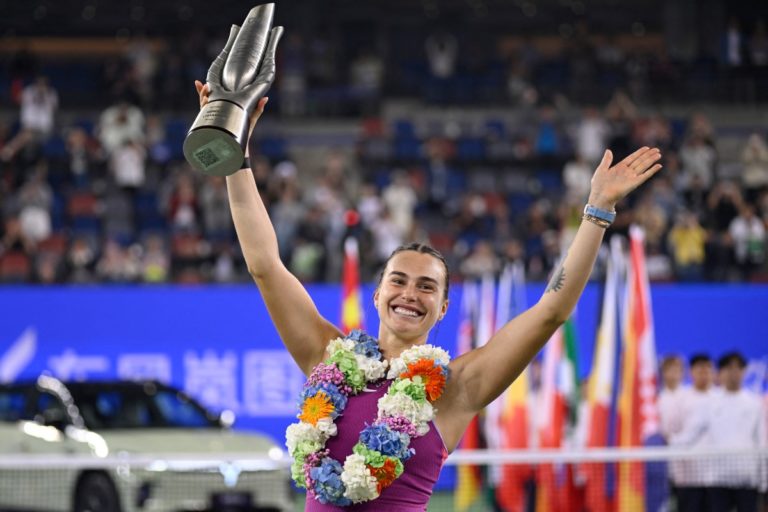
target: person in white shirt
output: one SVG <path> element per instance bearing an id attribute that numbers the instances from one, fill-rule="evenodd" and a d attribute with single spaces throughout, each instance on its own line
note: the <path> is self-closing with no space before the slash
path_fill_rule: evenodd
<path id="1" fill-rule="evenodd" d="M 100 116 L 97 133 L 103 148 L 109 156 L 116 150 L 124 145 L 126 140 L 132 140 L 144 145 L 146 137 L 145 117 L 141 109 L 126 102 L 121 102 L 106 109 Z"/>
<path id="2" fill-rule="evenodd" d="M 55 115 L 58 107 L 58 95 L 56 90 L 51 87 L 47 77 L 43 76 L 39 76 L 35 82 L 24 89 L 21 98 L 20 124 L 22 129 L 31 131 L 43 139 L 47 138 L 53 131 Z"/>
<path id="3" fill-rule="evenodd" d="M 675 495 L 677 502 L 677 510 L 681 512 L 698 512 L 707 508 L 707 500 L 706 475 L 708 462 L 701 459 L 675 460 L 670 465 L 670 472 L 675 491 Z M 714 370 L 711 358 L 705 354 L 693 354 L 689 361 L 691 381 L 691 386 L 683 388 L 679 414 L 683 417 L 679 431 L 673 433 L 677 435 L 684 431 L 693 418 L 707 407 L 707 402 L 711 399 L 713 392 Z"/>
<path id="4" fill-rule="evenodd" d="M 682 430 L 683 416 L 684 389 L 682 385 L 684 370 L 682 357 L 675 355 L 665 357 L 662 361 L 661 366 L 662 389 L 659 394 L 658 399 L 658 406 L 660 419 L 661 433 L 665 439 L 669 439 L 671 435 L 679 433 Z"/>
<path id="5" fill-rule="evenodd" d="M 755 271 L 760 269 L 765 261 L 768 237 L 763 221 L 757 214 L 755 207 L 750 204 L 745 204 L 740 207 L 740 214 L 731 221 L 728 232 L 732 241 L 735 260 L 742 273 L 743 279 L 748 280 Z"/>
<path id="6" fill-rule="evenodd" d="M 757 512 L 758 491 L 765 490 L 765 458 L 760 452 L 752 456 L 743 452 L 753 450 L 765 450 L 768 445 L 768 431 L 762 401 L 756 394 L 742 388 L 746 360 L 739 352 L 729 352 L 718 360 L 719 380 L 723 390 L 714 393 L 703 403 L 703 407 L 687 421 L 684 430 L 678 435 L 673 437 L 675 444 L 719 450 L 727 449 L 741 452 L 738 456 L 718 456 L 717 460 L 706 463 L 702 476 L 709 487 L 706 498 L 711 512 L 729 512 L 734 509 L 738 512 Z"/>
<path id="7" fill-rule="evenodd" d="M 711 438 L 716 448 L 730 448 L 742 450 L 758 449 L 764 452 L 753 457 L 741 457 L 733 459 L 729 465 L 726 461 L 715 466 L 714 479 L 714 486 L 711 490 L 711 502 L 713 512 L 729 511 L 734 506 L 738 512 L 751 512 L 757 510 L 757 492 L 766 490 L 764 449 L 768 448 L 768 428 L 762 402 L 760 397 L 742 387 L 745 372 L 746 360 L 741 354 L 734 352 L 725 355 L 718 360 L 719 380 L 724 392 L 717 395 L 712 404 Z"/>
<path id="8" fill-rule="evenodd" d="M 50 85 L 47 77 L 40 75 L 35 82 L 22 89 L 20 103 L 20 130 L 13 138 L 6 143 L 0 152 L 0 160 L 9 161 L 24 148 L 36 144 L 42 144 L 53 134 L 55 126 L 55 118 L 59 103 L 58 92 Z"/>

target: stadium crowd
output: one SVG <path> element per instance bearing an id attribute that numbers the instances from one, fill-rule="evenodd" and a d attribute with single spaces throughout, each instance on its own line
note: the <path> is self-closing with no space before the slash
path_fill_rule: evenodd
<path id="1" fill-rule="evenodd" d="M 425 240 L 445 252 L 458 277 L 499 272 L 505 261 L 523 259 L 530 279 L 543 281 L 578 224 L 594 167 L 606 147 L 619 157 L 640 144 L 661 147 L 665 170 L 628 204 L 620 205 L 613 233 L 625 233 L 632 222 L 646 228 L 651 279 L 659 281 L 752 281 L 768 279 L 768 149 L 763 126 L 740 135 L 739 148 L 722 151 L 722 127 L 699 111 L 685 116 L 665 115 L 647 106 L 659 101 L 683 101 L 689 90 L 674 89 L 697 70 L 658 55 L 633 53 L 610 37 L 591 37 L 585 24 L 571 26 L 559 53 L 544 55 L 525 37 L 508 46 L 498 42 L 497 61 L 466 67 L 474 53 L 448 32 L 435 32 L 426 38 L 417 73 L 407 74 L 407 59 L 394 63 L 368 48 L 338 73 L 339 62 L 322 42 L 290 36 L 281 50 L 274 114 L 283 118 L 326 113 L 312 105 L 345 105 L 327 114 L 362 116 L 356 143 L 328 149 L 322 162 L 312 164 L 292 153 L 290 137 L 264 129 L 254 149 L 254 173 L 274 221 L 284 261 L 304 282 L 330 282 L 339 280 L 343 241 L 350 233 L 359 237 L 363 279 L 371 280 L 390 250 L 407 240 Z M 204 40 L 189 38 L 181 53 L 157 53 L 146 39 L 136 38 L 121 59 L 105 64 L 92 88 L 99 114 L 75 114 L 67 104 L 71 90 L 60 95 L 53 83 L 71 87 L 65 71 L 46 79 L 34 55 L 22 50 L 10 61 L 3 88 L 16 114 L 0 127 L 0 202 L 0 280 L 7 282 L 68 283 L 107 282 L 231 282 L 247 280 L 229 217 L 224 180 L 191 173 L 180 152 L 192 114 L 191 78 L 202 76 L 216 42 L 199 49 Z M 757 21 L 748 33 L 729 25 L 721 60 L 712 60 L 724 79 L 710 88 L 748 102 L 759 101 L 768 64 L 764 23 Z M 422 92 L 423 103 L 439 105 L 491 101 L 515 112 L 514 120 L 487 113 L 470 121 L 381 118 L 381 101 L 409 87 Z M 334 77 L 342 92 L 322 93 L 322 76 Z M 496 69 L 495 81 L 476 75 Z M 387 72 L 395 64 L 406 68 Z"/>
<path id="2" fill-rule="evenodd" d="M 342 242 L 348 231 L 348 209 L 358 213 L 364 275 L 369 279 L 388 253 L 405 240 L 426 240 L 445 251 L 465 276 L 498 272 L 505 260 L 523 258 L 532 280 L 544 279 L 578 222 L 594 166 L 604 146 L 621 155 L 636 145 L 655 145 L 663 148 L 665 171 L 631 204 L 621 205 L 613 231 L 621 233 L 634 221 L 646 229 L 652 280 L 762 280 L 766 278 L 766 223 L 768 219 L 768 148 L 762 133 L 750 134 L 735 161 L 724 161 L 718 154 L 716 129 L 708 118 L 698 113 L 677 126 L 662 115 L 640 115 L 627 97 L 618 93 L 603 109 L 587 108 L 571 118 L 548 105 L 535 110 L 523 130 L 508 126 L 473 138 L 436 133 L 420 139 L 409 122 L 400 122 L 391 136 L 374 123 L 365 130 L 355 153 L 330 149 L 319 171 L 310 179 L 289 159 L 255 158 L 254 171 L 275 221 L 285 263 L 306 282 L 338 280 Z M 73 124 L 65 130 L 66 140 L 51 139 L 57 102 L 55 90 L 42 79 L 22 91 L 20 130 L 1 139 L 3 224 L 0 251 L 3 281 L 44 282 L 164 282 L 235 281 L 243 279 L 228 213 L 224 180 L 192 174 L 166 134 L 166 123 L 125 102 L 106 108 L 93 129 Z M 501 168 L 477 163 L 495 160 Z"/>

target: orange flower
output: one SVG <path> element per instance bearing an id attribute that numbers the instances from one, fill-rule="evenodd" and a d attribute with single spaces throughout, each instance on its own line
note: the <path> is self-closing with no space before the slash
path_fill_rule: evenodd
<path id="1" fill-rule="evenodd" d="M 377 481 L 377 490 L 380 494 L 382 490 L 392 484 L 396 479 L 395 470 L 396 472 L 396 463 L 391 459 L 387 459 L 382 467 L 379 468 L 368 465 L 367 466 L 371 473 Z"/>
<path id="2" fill-rule="evenodd" d="M 441 367 L 435 365 L 431 359 L 421 359 L 413 363 L 407 364 L 407 371 L 400 374 L 399 378 L 409 378 L 413 381 L 416 376 L 420 377 L 425 386 L 427 398 L 430 402 L 434 402 L 441 396 L 445 386 L 446 380 L 445 376 L 442 371 Z"/>
<path id="3" fill-rule="evenodd" d="M 308 397 L 304 402 L 299 419 L 315 426 L 320 419 L 331 416 L 332 412 L 334 411 L 334 407 L 329 398 L 323 391 L 320 391 L 312 397 Z"/>

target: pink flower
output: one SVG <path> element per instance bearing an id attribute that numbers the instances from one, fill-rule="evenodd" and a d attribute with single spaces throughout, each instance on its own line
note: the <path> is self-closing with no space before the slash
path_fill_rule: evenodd
<path id="1" fill-rule="evenodd" d="M 418 435 L 416 427 L 407 419 L 401 416 L 393 417 L 386 416 L 388 417 L 380 418 L 378 421 L 387 425 L 391 430 L 407 434 L 411 437 L 417 437 Z"/>
<path id="2" fill-rule="evenodd" d="M 305 386 L 312 386 L 327 383 L 335 384 L 338 387 L 339 391 L 346 395 L 352 394 L 352 390 L 350 386 L 346 384 L 344 375 L 335 364 L 331 364 L 319 363 L 314 369 L 310 375 Z"/>

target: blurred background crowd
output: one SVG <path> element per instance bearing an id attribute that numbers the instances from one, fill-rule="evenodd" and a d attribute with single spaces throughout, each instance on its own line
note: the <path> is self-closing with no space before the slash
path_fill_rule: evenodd
<path id="1" fill-rule="evenodd" d="M 593 171 L 606 147 L 619 159 L 643 144 L 662 148 L 665 171 L 619 207 L 614 232 L 625 232 L 633 222 L 646 228 L 649 274 L 654 281 L 768 281 L 768 150 L 765 108 L 768 103 L 768 9 L 735 2 L 597 2 L 587 10 L 583 2 L 397 1 L 386 9 L 337 0 L 318 4 L 299 2 L 277 6 L 277 21 L 288 28 L 278 52 L 278 75 L 252 148 L 254 174 L 275 225 L 283 260 L 304 282 L 337 282 L 340 276 L 343 239 L 352 232 L 360 238 L 362 279 L 371 280 L 390 251 L 407 240 L 427 241 L 445 253 L 457 278 L 498 272 L 506 261 L 522 260 L 531 280 L 544 280 L 577 228 Z M 207 67 L 223 45 L 229 23 L 240 23 L 246 12 L 226 5 L 212 17 L 206 4 L 192 1 L 154 7 L 137 1 L 108 7 L 86 2 L 39 2 L 12 10 L 0 30 L 5 35 L 0 54 L 0 281 L 25 283 L 234 282 L 248 280 L 230 220 L 224 179 L 193 174 L 181 155 L 182 142 L 198 108 L 192 80 L 204 78 Z"/>

